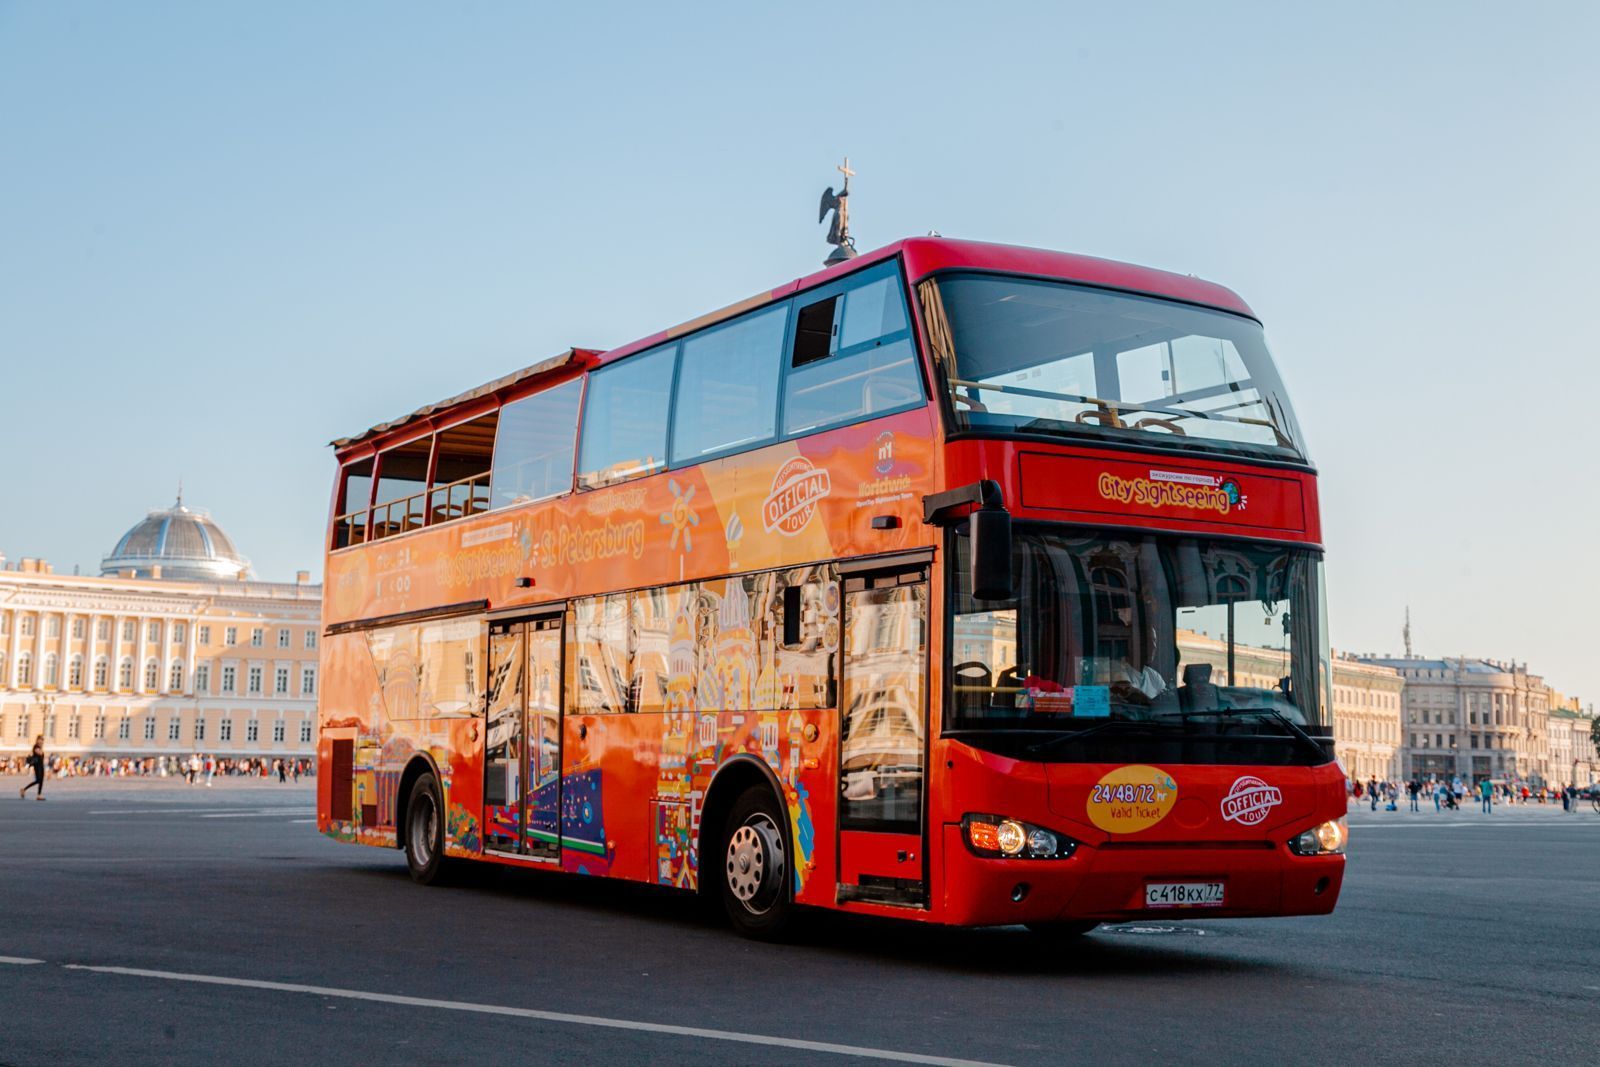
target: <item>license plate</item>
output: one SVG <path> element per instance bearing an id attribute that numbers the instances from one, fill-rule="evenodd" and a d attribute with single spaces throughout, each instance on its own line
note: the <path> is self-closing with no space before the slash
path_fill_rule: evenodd
<path id="1" fill-rule="evenodd" d="M 1224 901 L 1224 882 L 1202 882 L 1198 883 L 1148 883 L 1145 889 L 1145 905 L 1150 908 L 1221 906 Z"/>

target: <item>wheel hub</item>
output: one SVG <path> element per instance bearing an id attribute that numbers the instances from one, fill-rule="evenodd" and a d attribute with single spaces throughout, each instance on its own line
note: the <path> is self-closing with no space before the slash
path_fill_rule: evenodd
<path id="1" fill-rule="evenodd" d="M 782 838 L 775 823 L 767 815 L 758 813 L 736 829 L 730 838 L 727 851 L 726 870 L 728 889 L 747 911 L 759 915 L 769 911 L 782 888 L 786 867 Z"/>

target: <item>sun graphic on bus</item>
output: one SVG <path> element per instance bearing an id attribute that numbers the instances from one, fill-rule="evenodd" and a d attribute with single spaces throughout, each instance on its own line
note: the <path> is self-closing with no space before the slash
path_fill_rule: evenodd
<path id="1" fill-rule="evenodd" d="M 681 536 L 684 553 L 692 553 L 692 528 L 700 523 L 698 512 L 689 505 L 698 487 L 692 486 L 685 490 L 673 479 L 669 479 L 668 487 L 674 498 L 670 508 L 659 515 L 660 524 L 672 526 L 672 533 L 668 548 L 677 548 Z"/>

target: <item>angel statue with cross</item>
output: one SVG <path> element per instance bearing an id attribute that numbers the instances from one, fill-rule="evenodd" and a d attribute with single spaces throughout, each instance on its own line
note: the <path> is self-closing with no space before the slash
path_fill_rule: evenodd
<path id="1" fill-rule="evenodd" d="M 855 172 L 849 168 L 847 156 L 842 165 L 837 168 L 844 176 L 843 188 L 836 194 L 830 185 L 822 196 L 818 222 L 824 221 L 830 210 L 834 212 L 827 239 L 828 243 L 836 247 L 824 261 L 824 267 L 847 261 L 857 255 L 853 240 L 848 231 L 848 213 L 849 179 Z"/>

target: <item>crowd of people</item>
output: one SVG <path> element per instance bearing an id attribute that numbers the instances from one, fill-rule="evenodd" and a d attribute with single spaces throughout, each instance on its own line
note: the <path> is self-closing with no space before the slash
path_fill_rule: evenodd
<path id="1" fill-rule="evenodd" d="M 1491 812 L 1495 804 L 1531 804 L 1560 803 L 1567 812 L 1578 808 L 1579 788 L 1574 785 L 1531 785 L 1526 782 L 1483 779 L 1474 784 L 1465 782 L 1459 775 L 1446 779 L 1413 777 L 1407 782 L 1377 780 L 1375 776 L 1364 782 L 1358 779 L 1349 781 L 1347 786 L 1351 804 L 1366 804 L 1373 810 L 1397 811 L 1402 802 L 1408 802 L 1410 811 L 1417 811 L 1431 801 L 1436 811 L 1458 810 L 1468 803 L 1476 803 L 1482 812 Z"/>
<path id="2" fill-rule="evenodd" d="M 235 758 L 196 753 L 186 756 L 129 757 L 64 755 L 48 755 L 40 740 L 27 754 L 19 756 L 0 756 L 0 774 L 30 774 L 34 780 L 23 787 L 23 791 L 34 788 L 41 800 L 45 781 L 73 778 L 184 778 L 190 786 L 211 786 L 216 777 L 277 779 L 281 783 L 295 782 L 314 773 L 314 761 L 303 758 Z"/>

